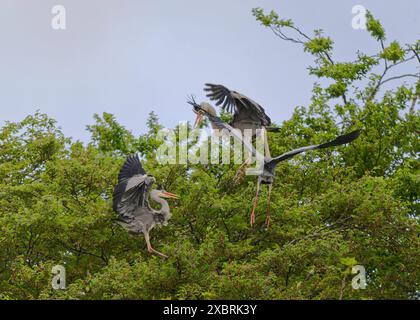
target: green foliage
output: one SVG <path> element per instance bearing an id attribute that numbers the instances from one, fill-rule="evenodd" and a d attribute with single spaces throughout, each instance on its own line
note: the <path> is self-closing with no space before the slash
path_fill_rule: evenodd
<path id="1" fill-rule="evenodd" d="M 332 84 L 325 90 L 327 94 L 328 94 L 330 98 L 337 98 L 342 96 L 346 93 L 347 89 L 347 87 L 345 83 L 341 82 L 337 82 Z"/>
<path id="2" fill-rule="evenodd" d="M 384 29 L 381 24 L 380 21 L 374 18 L 371 12 L 368 11 L 366 15 L 367 20 L 366 25 L 367 30 L 369 31 L 372 37 L 379 41 L 384 40 L 385 40 L 385 33 Z"/>
<path id="3" fill-rule="evenodd" d="M 99 150 L 103 152 L 116 152 L 120 154 L 127 154 L 133 152 L 134 139 L 131 133 L 118 123 L 113 115 L 108 113 L 104 112 L 101 118 L 98 114 L 93 115 L 95 120 L 96 120 L 96 124 L 87 126 L 87 130 L 91 133 L 92 137 L 92 141 Z"/>
<path id="4" fill-rule="evenodd" d="M 269 26 L 273 25 L 281 27 L 291 27 L 293 26 L 293 22 L 289 19 L 280 19 L 278 14 L 274 11 L 272 11 L 267 15 L 265 15 L 263 9 L 261 8 L 254 8 L 252 11 L 253 15 L 255 16 L 257 20 L 261 22 L 261 24 L 265 26 Z"/>
<path id="5" fill-rule="evenodd" d="M 323 37 L 320 35 L 308 41 L 304 44 L 304 50 L 311 53 L 312 54 L 319 54 L 323 52 L 330 52 L 332 49 L 333 41 L 328 37 Z"/>
<path id="6" fill-rule="evenodd" d="M 309 70 L 310 74 L 328 81 L 326 85 L 314 84 L 311 103 L 306 107 L 297 107 L 291 118 L 280 125 L 280 132 L 269 135 L 271 154 L 276 155 L 296 147 L 327 140 L 344 131 L 363 127 L 362 135 L 352 145 L 305 154 L 279 165 L 271 199 L 272 224 L 268 230 L 264 229 L 266 192 L 264 187 L 257 210 L 257 223 L 252 229 L 249 225 L 249 215 L 255 190 L 255 177 L 250 176 L 237 183 L 232 182 L 239 165 L 206 165 L 190 163 L 186 165 L 160 165 L 156 159 L 156 151 L 162 143 L 156 135 L 161 127 L 157 115 L 152 113 L 143 121 L 147 126 L 144 134 L 136 137 L 110 114 L 94 115 L 94 123 L 86 127 L 93 137 L 87 145 L 65 137 L 54 121 L 46 115 L 37 113 L 17 123 L 7 122 L 0 130 L 0 299 L 404 299 L 416 297 L 420 284 L 419 190 L 420 184 L 418 155 L 419 145 L 419 81 L 395 85 L 386 91 L 381 90 L 388 67 L 414 60 L 418 43 L 403 49 L 395 42 L 380 48 L 379 54 L 368 56 L 359 52 L 354 61 L 335 61 L 332 57 L 332 40 L 316 31 L 313 39 L 306 35 L 289 20 L 280 19 L 274 11 L 265 16 L 262 9 L 254 9 L 254 15 L 265 27 L 280 28 L 279 38 L 303 45 L 303 50 L 314 56 L 314 65 Z M 167 227 L 154 229 L 151 235 L 153 245 L 170 257 L 166 260 L 148 254 L 143 237 L 130 235 L 115 223 L 116 214 L 112 210 L 112 191 L 125 156 L 138 151 L 144 158 L 144 166 L 167 190 L 181 195 L 181 199 L 170 203 L 173 215 Z M 51 286 L 51 267 L 58 264 L 65 265 L 67 274 L 67 289 L 54 291 Z M 366 267 L 368 284 L 366 290 L 353 290 L 351 269 L 356 263 Z M 378 21 L 369 16 L 368 28 L 374 38 L 384 42 L 385 33 Z M 284 28 L 298 33 L 300 38 L 285 37 Z M 182 142 L 193 148 L 198 144 L 199 138 Z M 178 141 L 182 127 L 175 129 Z M 229 114 L 222 114 L 223 120 L 229 120 Z"/>
<path id="7" fill-rule="evenodd" d="M 404 59 L 405 53 L 405 52 L 401 47 L 397 41 L 393 41 L 390 45 L 389 47 L 385 48 L 381 54 L 381 57 L 395 63 Z"/>

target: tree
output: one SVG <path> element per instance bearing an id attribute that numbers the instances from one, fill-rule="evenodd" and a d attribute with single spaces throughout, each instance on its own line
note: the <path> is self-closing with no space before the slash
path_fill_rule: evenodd
<path id="1" fill-rule="evenodd" d="M 255 228 L 249 228 L 248 221 L 255 184 L 254 176 L 232 185 L 238 165 L 160 164 L 156 161 L 156 151 L 162 142 L 156 137 L 161 126 L 156 114 L 150 114 L 147 132 L 137 138 L 110 114 L 94 115 L 95 123 L 87 127 L 93 138 L 86 145 L 65 137 L 52 118 L 38 113 L 15 123 L 6 123 L 0 131 L 0 299 L 353 299 L 413 299 L 419 294 L 420 276 L 418 193 L 420 189 L 418 152 L 419 114 L 417 110 L 420 88 L 416 66 L 419 62 L 419 43 L 402 46 L 396 41 L 387 42 L 383 26 L 369 12 L 367 27 L 378 47 L 377 54 L 369 55 L 358 52 L 354 61 L 338 61 L 334 55 L 333 41 L 319 30 L 309 37 L 290 20 L 282 19 L 274 12 L 267 14 L 261 9 L 254 9 L 255 18 L 285 41 L 297 44 L 314 57 L 314 64 L 308 72 L 320 80 L 314 86 L 310 106 L 296 108 L 292 117 L 280 125 L 280 132 L 269 136 L 272 155 L 292 148 L 329 139 L 344 131 L 363 127 L 361 137 L 349 146 L 309 153 L 279 166 L 272 194 L 272 224 L 267 231 L 264 227 L 266 193 L 262 193 Z M 171 203 L 173 216 L 168 227 L 153 230 L 152 239 L 157 249 L 169 255 L 165 261 L 146 252 L 144 238 L 130 235 L 115 223 L 116 214 L 112 210 L 112 191 L 125 156 L 139 151 L 146 169 L 170 191 L 181 195 L 181 199 Z M 53 290 L 51 267 L 58 264 L 65 265 L 67 277 L 66 290 Z M 352 268 L 357 263 L 366 268 L 367 287 L 364 291 L 351 288 Z M 395 75 L 394 71 L 404 64 L 414 72 Z M 188 148 L 193 148 L 200 140 L 188 141 Z M 176 127 L 177 140 L 182 139 Z"/>

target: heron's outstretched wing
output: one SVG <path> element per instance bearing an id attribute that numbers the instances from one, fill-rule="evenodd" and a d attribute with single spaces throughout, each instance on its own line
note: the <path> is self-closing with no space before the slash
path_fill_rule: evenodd
<path id="1" fill-rule="evenodd" d="M 154 181 L 153 177 L 147 175 L 140 162 L 138 155 L 134 155 L 127 158 L 119 173 L 118 182 L 114 190 L 113 197 L 113 209 L 122 215 L 128 215 L 140 206 L 142 207 L 147 206 L 147 199 L 148 191 Z"/>
<path id="2" fill-rule="evenodd" d="M 331 141 L 322 144 L 303 147 L 287 152 L 279 156 L 274 158 L 267 163 L 267 167 L 276 166 L 279 162 L 284 161 L 291 158 L 296 155 L 310 150 L 321 149 L 331 147 L 338 146 L 349 143 L 356 139 L 360 134 L 362 130 L 356 130 L 352 132 L 344 135 L 339 136 L 335 139 Z"/>
<path id="3" fill-rule="evenodd" d="M 260 121 L 263 126 L 267 126 L 271 125 L 271 120 L 266 114 L 263 107 L 256 102 L 249 98 L 235 91 L 232 91 L 222 85 L 219 85 L 207 83 L 206 82 L 204 90 L 208 92 L 207 97 L 214 101 L 216 105 L 221 107 L 225 112 L 233 113 L 235 119 L 255 121 Z"/>

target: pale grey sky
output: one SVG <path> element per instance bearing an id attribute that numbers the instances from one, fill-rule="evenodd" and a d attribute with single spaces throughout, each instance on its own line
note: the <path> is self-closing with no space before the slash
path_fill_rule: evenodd
<path id="1" fill-rule="evenodd" d="M 278 123 L 290 117 L 295 106 L 308 104 L 314 78 L 308 77 L 307 68 L 313 60 L 300 47 L 277 39 L 270 31 L 257 23 L 251 13 L 253 7 L 262 7 L 268 10 L 275 9 L 281 16 L 290 18 L 306 32 L 321 28 L 335 40 L 336 59 L 352 58 L 358 49 L 371 54 L 378 46 L 363 30 L 353 30 L 351 26 L 352 15 L 351 8 L 359 3 L 373 12 L 385 26 L 389 40 L 398 39 L 403 43 L 412 42 L 420 38 L 420 0 L 381 1 L 377 0 L 304 0 L 175 0 L 0 0 L 0 125 L 6 120 L 17 121 L 38 109 L 56 119 L 67 135 L 86 141 L 89 136 L 84 127 L 92 122 L 93 113 L 112 112 L 123 125 L 137 134 L 144 131 L 147 114 L 154 109 L 164 126 L 172 127 L 182 120 L 194 120 L 191 110 L 185 103 L 186 95 L 193 93 L 203 100 L 202 86 L 206 82 L 220 83 L 247 95 L 262 104 L 274 122 Z M 51 8 L 57 4 L 64 5 L 67 11 L 67 30 L 61 31 L 51 29 Z"/>

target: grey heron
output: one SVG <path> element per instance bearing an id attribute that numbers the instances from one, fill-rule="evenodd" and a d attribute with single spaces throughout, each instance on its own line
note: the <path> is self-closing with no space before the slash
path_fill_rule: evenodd
<path id="1" fill-rule="evenodd" d="M 199 105 L 192 100 L 190 103 L 194 108 L 194 112 L 200 115 L 201 117 L 206 116 L 209 120 L 213 128 L 221 130 L 227 130 L 231 136 L 239 142 L 243 144 L 246 149 L 250 152 L 253 157 L 260 161 L 261 167 L 257 175 L 258 177 L 256 193 L 251 214 L 251 227 L 255 222 L 255 211 L 258 201 L 260 186 L 262 184 L 268 185 L 268 193 L 267 216 L 265 222 L 268 228 L 270 222 L 271 216 L 269 208 L 270 206 L 270 198 L 272 185 L 274 181 L 276 167 L 281 162 L 289 159 L 301 153 L 312 150 L 338 146 L 349 143 L 356 139 L 360 134 L 362 130 L 356 130 L 347 134 L 341 135 L 330 141 L 320 144 L 307 146 L 295 149 L 273 158 L 270 156 L 263 155 L 256 150 L 253 145 L 244 139 L 241 133 L 236 130 L 229 124 L 225 122 L 218 117 L 214 108 L 210 105 L 205 103 Z"/>
<path id="2" fill-rule="evenodd" d="M 270 157 L 270 152 L 267 137 L 267 131 L 277 132 L 279 128 L 271 127 L 271 120 L 261 105 L 244 95 L 236 91 L 229 89 L 222 85 L 206 83 L 205 86 L 204 91 L 208 92 L 207 96 L 218 106 L 224 111 L 233 115 L 233 120 L 228 124 L 232 127 L 241 131 L 244 136 L 244 130 L 252 130 L 252 136 L 262 135 L 264 140 L 264 151 L 266 156 Z M 202 102 L 200 105 L 205 109 L 209 110 L 214 109 L 208 102 Z M 195 127 L 202 121 L 202 114 L 198 113 L 195 123 Z M 247 166 L 252 158 L 248 157 L 242 166 Z M 195 102 L 194 99 L 188 102 L 194 106 Z"/>
<path id="3" fill-rule="evenodd" d="M 155 182 L 155 178 L 147 173 L 143 168 L 139 159 L 138 154 L 127 158 L 119 173 L 118 182 L 114 190 L 113 197 L 113 209 L 119 213 L 117 223 L 131 233 L 144 235 L 149 253 L 154 253 L 162 257 L 167 258 L 167 256 L 155 250 L 151 245 L 149 233 L 156 225 L 162 225 L 166 226 L 171 216 L 170 210 L 168 202 L 162 198 L 170 198 L 179 199 L 177 195 L 166 191 L 160 186 L 155 189 L 150 189 Z M 161 210 L 154 210 L 149 204 L 148 198 L 149 194 L 152 200 L 161 205 Z"/>

